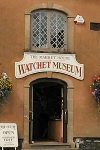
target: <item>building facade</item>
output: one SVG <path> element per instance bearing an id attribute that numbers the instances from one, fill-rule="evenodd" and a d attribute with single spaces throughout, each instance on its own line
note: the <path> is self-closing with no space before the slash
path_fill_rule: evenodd
<path id="1" fill-rule="evenodd" d="M 11 95 L 7 99 L 8 103 L 4 103 L 0 108 L 0 123 L 16 123 L 18 126 L 18 135 L 19 139 L 23 139 L 23 147 L 29 147 L 34 142 L 38 140 L 44 140 L 46 139 L 71 144 L 69 145 L 74 146 L 75 139 L 80 138 L 100 138 L 100 129 L 98 113 L 98 106 L 91 93 L 90 86 L 92 83 L 95 75 L 99 75 L 100 69 L 99 63 L 100 57 L 99 49 L 100 47 L 100 39 L 99 8 L 100 0 L 95 1 L 93 0 L 89 1 L 75 0 L 55 0 L 55 3 L 51 0 L 40 0 L 36 1 L 32 0 L 28 1 L 24 0 L 19 1 L 15 1 L 10 0 L 6 2 L 2 0 L 0 3 L 0 15 L 1 13 L 0 22 L 0 71 L 5 72 L 11 77 L 13 84 L 13 90 Z M 76 17 L 80 17 L 79 18 L 75 20 Z"/>

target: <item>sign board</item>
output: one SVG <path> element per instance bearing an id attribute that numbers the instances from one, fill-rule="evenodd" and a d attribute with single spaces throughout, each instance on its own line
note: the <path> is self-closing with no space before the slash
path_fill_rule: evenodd
<path id="1" fill-rule="evenodd" d="M 49 72 L 49 71 L 53 72 L 57 72 L 69 75 L 77 79 L 82 80 L 84 79 L 84 66 L 83 64 L 79 64 L 76 60 L 75 54 L 61 54 L 43 53 L 39 53 L 25 52 L 24 54 L 24 58 L 19 62 L 15 62 L 15 77 L 18 78 L 22 78 L 31 74 L 37 73 L 40 72 Z"/>
<path id="2" fill-rule="evenodd" d="M 14 123 L 0 123 L 0 147 L 18 147 L 18 138 L 17 129 L 17 125 Z"/>

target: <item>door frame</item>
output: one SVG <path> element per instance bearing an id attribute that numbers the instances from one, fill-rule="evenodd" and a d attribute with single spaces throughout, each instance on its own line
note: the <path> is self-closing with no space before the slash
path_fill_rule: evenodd
<path id="1" fill-rule="evenodd" d="M 63 143 L 67 143 L 67 133 L 66 135 L 67 131 L 68 117 L 67 99 L 67 91 L 66 93 L 67 89 L 67 85 L 66 82 L 63 81 L 58 79 L 52 78 L 40 78 L 42 79 L 38 79 L 36 80 L 31 82 L 30 85 L 30 92 L 29 90 L 30 96 L 30 101 L 29 105 L 30 103 L 29 110 L 29 117 L 30 121 L 29 126 L 29 134 L 30 132 L 29 136 L 29 140 L 30 142 L 28 143 L 32 144 L 33 139 L 32 141 L 34 135 L 32 134 L 33 132 L 33 121 L 34 123 L 33 118 L 33 111 L 34 113 L 33 106 L 33 90 L 34 90 L 33 86 L 36 84 L 41 83 L 45 83 L 43 82 L 47 83 L 51 83 L 49 82 L 60 84 L 62 86 L 63 90 L 63 97 L 60 98 L 63 99 L 63 110 L 62 108 L 63 112 L 63 118 L 62 116 L 63 124 Z"/>
<path id="2" fill-rule="evenodd" d="M 48 78 L 53 78 L 63 81 L 68 85 L 67 88 L 67 101 L 68 107 L 67 105 L 68 109 L 68 118 L 67 133 L 68 133 L 67 140 L 68 143 L 73 146 L 74 145 L 73 138 L 73 96 L 74 98 L 73 93 L 74 89 L 72 80 L 71 79 L 71 78 L 66 75 L 57 73 L 48 72 L 46 73 L 42 73 L 34 74 L 30 76 L 25 80 L 24 85 L 24 137 L 23 148 L 25 144 L 30 145 L 29 142 L 29 121 L 30 123 L 29 116 L 29 94 L 30 84 L 31 82 L 37 80 L 35 79 Z"/>

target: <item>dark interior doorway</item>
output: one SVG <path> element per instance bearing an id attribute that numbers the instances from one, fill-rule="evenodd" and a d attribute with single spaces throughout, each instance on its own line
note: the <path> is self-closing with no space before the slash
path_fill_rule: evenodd
<path id="1" fill-rule="evenodd" d="M 42 79 L 38 81 L 40 82 L 34 81 L 34 82 L 31 86 L 31 97 L 32 101 L 30 103 L 30 121 L 31 119 L 30 128 L 31 128 L 30 132 L 31 137 L 30 138 L 30 144 L 33 141 L 42 141 L 49 140 L 48 137 L 48 121 L 51 120 L 61 120 L 62 118 L 62 89 L 64 89 L 64 85 L 59 82 L 57 81 L 59 80 Z"/>

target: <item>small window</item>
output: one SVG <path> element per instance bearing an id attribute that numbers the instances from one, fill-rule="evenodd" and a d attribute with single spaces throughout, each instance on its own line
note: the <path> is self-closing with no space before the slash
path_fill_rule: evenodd
<path id="1" fill-rule="evenodd" d="M 44 51 L 45 49 L 52 50 L 57 50 L 61 51 L 61 52 L 66 50 L 67 48 L 67 16 L 64 14 L 60 12 L 51 10 L 38 10 L 40 11 L 36 11 L 32 12 L 31 17 L 31 50 L 38 50 L 38 51 L 43 49 Z"/>
<path id="2" fill-rule="evenodd" d="M 90 30 L 99 31 L 100 29 L 100 23 L 95 23 L 91 22 L 90 25 Z"/>

